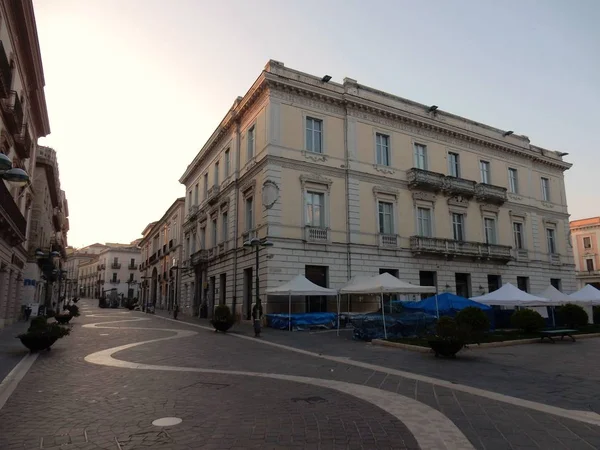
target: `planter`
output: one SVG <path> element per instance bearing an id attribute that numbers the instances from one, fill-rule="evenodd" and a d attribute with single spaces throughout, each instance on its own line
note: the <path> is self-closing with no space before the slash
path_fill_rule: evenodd
<path id="1" fill-rule="evenodd" d="M 30 352 L 36 352 L 48 349 L 55 343 L 58 338 L 54 336 L 34 334 L 26 333 L 18 336 L 24 346 L 30 350 Z"/>
<path id="2" fill-rule="evenodd" d="M 212 320 L 211 323 L 215 329 L 215 331 L 227 332 L 233 325 L 233 321 L 216 321 Z"/>
<path id="3" fill-rule="evenodd" d="M 428 341 L 429 345 L 434 352 L 436 357 L 440 356 L 449 357 L 453 357 L 463 348 L 465 344 L 463 341 L 449 340 L 443 340 L 432 340 Z"/>
<path id="4" fill-rule="evenodd" d="M 60 324 L 64 325 L 69 323 L 69 321 L 74 317 L 70 314 L 67 314 L 63 315 L 57 315 L 54 317 L 56 321 Z"/>

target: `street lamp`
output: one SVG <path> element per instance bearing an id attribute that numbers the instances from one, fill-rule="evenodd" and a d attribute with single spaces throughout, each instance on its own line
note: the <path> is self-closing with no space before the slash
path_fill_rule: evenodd
<path id="1" fill-rule="evenodd" d="M 47 253 L 39 249 L 35 250 L 35 256 L 37 260 L 38 264 L 44 275 L 46 279 L 46 288 L 45 299 L 44 303 L 46 308 L 51 307 L 51 287 L 54 280 L 58 272 L 54 264 L 54 258 L 60 257 L 60 253 L 56 251 L 52 251 Z"/>
<path id="2" fill-rule="evenodd" d="M 273 243 L 265 239 L 253 238 L 243 243 L 244 247 L 249 248 L 255 248 L 255 262 L 256 266 L 255 283 L 255 292 L 256 300 L 255 298 L 257 308 L 261 311 L 262 309 L 261 302 L 259 294 L 259 252 L 260 248 L 273 246 Z M 235 308 L 234 310 L 234 316 L 235 314 Z"/>
<path id="3" fill-rule="evenodd" d="M 10 182 L 17 186 L 24 186 L 28 184 L 30 180 L 30 178 L 26 171 L 22 169 L 13 167 L 12 162 L 4 153 L 0 153 L 0 178 Z"/>

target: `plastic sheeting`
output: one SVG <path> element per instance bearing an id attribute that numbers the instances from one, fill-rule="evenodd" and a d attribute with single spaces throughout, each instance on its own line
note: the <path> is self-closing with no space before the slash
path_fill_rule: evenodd
<path id="1" fill-rule="evenodd" d="M 385 322 L 387 333 L 387 338 L 400 338 L 432 333 L 437 319 L 434 315 L 421 312 L 409 312 L 411 313 L 393 314 L 385 314 Z M 385 338 L 385 334 L 382 316 L 380 312 L 352 316 L 350 320 L 354 328 L 353 338 L 359 340 L 370 341 L 373 339 L 380 339 Z"/>
<path id="2" fill-rule="evenodd" d="M 273 329 L 288 330 L 290 326 L 289 321 L 291 316 L 291 328 L 295 330 L 302 330 L 319 327 L 320 328 L 333 329 L 337 327 L 337 314 L 324 312 L 325 313 L 307 313 L 287 314 L 267 314 L 267 325 Z"/>

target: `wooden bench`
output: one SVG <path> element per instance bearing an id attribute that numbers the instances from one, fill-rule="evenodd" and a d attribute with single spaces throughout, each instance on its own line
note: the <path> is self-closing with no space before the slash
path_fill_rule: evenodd
<path id="1" fill-rule="evenodd" d="M 576 340 L 572 334 L 579 330 L 571 329 L 559 329 L 555 330 L 545 330 L 540 332 L 542 342 L 546 338 L 550 340 L 552 343 L 556 343 L 553 338 L 560 336 L 562 341 L 566 335 L 571 338 L 574 343 Z"/>

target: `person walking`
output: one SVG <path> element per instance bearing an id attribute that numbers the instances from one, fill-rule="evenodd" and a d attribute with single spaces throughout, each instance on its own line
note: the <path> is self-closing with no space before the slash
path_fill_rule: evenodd
<path id="1" fill-rule="evenodd" d="M 175 303 L 173 310 L 173 317 L 176 321 L 178 314 L 179 308 L 178 303 Z"/>

